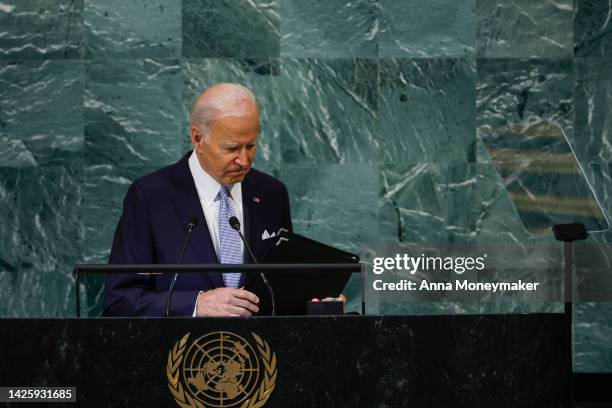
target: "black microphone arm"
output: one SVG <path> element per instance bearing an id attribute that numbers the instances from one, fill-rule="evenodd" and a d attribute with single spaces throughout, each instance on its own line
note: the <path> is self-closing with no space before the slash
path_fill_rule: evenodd
<path id="1" fill-rule="evenodd" d="M 251 258 L 256 265 L 258 262 L 254 255 L 253 251 L 252 251 L 240 229 L 240 222 L 236 216 L 231 216 L 228 221 L 232 229 L 237 231 L 241 239 L 248 251 Z M 274 293 L 272 287 L 267 279 L 264 274 L 265 273 L 260 273 L 261 278 L 268 290 L 270 295 L 272 308 L 272 316 L 275 316 L 275 300 Z"/>
<path id="2" fill-rule="evenodd" d="M 181 264 L 192 232 L 198 224 L 198 218 L 194 216 L 190 220 L 187 226 L 187 234 L 181 251 L 176 264 Z M 175 272 L 172 279 L 169 289 L 168 294 L 166 305 L 165 316 L 169 318 L 170 310 L 171 300 L 175 284 L 178 276 L 178 272 Z"/>

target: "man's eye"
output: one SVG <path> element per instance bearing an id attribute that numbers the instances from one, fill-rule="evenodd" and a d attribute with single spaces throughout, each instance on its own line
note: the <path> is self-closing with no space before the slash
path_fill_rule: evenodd
<path id="1" fill-rule="evenodd" d="M 226 147 L 225 150 L 227 150 L 229 152 L 234 152 L 238 151 L 238 147 Z"/>
<path id="2" fill-rule="evenodd" d="M 249 150 L 252 150 L 255 146 L 255 144 L 250 144 L 245 147 Z"/>

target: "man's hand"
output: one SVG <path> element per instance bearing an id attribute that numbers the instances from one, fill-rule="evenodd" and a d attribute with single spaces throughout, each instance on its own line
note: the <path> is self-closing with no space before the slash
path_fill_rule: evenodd
<path id="1" fill-rule="evenodd" d="M 324 301 L 340 301 L 344 304 L 346 304 L 347 300 L 346 296 L 344 294 L 340 294 L 337 298 L 328 297 L 321 300 Z"/>
<path id="2" fill-rule="evenodd" d="M 200 294 L 197 299 L 197 307 L 196 316 L 251 316 L 259 311 L 258 305 L 259 299 L 256 295 L 243 289 L 227 288 L 218 288 L 216 289 L 207 291 Z"/>

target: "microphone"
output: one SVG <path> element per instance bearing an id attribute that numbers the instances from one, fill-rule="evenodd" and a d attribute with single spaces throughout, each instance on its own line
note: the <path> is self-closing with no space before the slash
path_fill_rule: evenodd
<path id="1" fill-rule="evenodd" d="M 181 264 L 184 256 L 184 254 L 192 232 L 197 226 L 199 221 L 196 216 L 191 217 L 187 226 L 187 234 L 181 251 L 176 264 Z M 168 293 L 166 305 L 165 316 L 169 317 L 171 301 L 172 296 L 175 284 L 178 276 L 178 272 L 175 272 L 172 279 Z"/>
<path id="2" fill-rule="evenodd" d="M 236 216 L 231 216 L 228 221 L 232 229 L 237 231 L 241 239 L 248 251 L 251 258 L 256 265 L 258 262 L 254 255 L 254 254 L 243 235 L 240 229 L 240 222 Z M 269 292 L 271 301 L 272 309 L 272 316 L 275 316 L 275 299 L 272 287 L 267 279 L 264 274 L 260 272 L 259 274 L 263 281 Z"/>

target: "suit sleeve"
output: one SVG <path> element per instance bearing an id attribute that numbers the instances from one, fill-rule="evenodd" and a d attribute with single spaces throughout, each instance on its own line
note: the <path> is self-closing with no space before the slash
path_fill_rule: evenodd
<path id="1" fill-rule="evenodd" d="M 137 185 L 133 184 L 128 191 L 124 200 L 123 211 L 116 230 L 109 260 L 109 264 L 153 264 L 158 263 L 155 251 L 155 246 L 149 212 L 144 195 Z M 164 314 L 168 290 L 159 291 L 156 287 L 153 275 L 139 275 L 135 273 L 121 273 L 117 274 L 107 274 L 104 307 L 104 316 L 160 316 Z M 179 296 L 173 296 L 171 315 L 191 315 L 194 306 L 198 291 L 194 289 L 193 293 L 183 293 Z"/>

